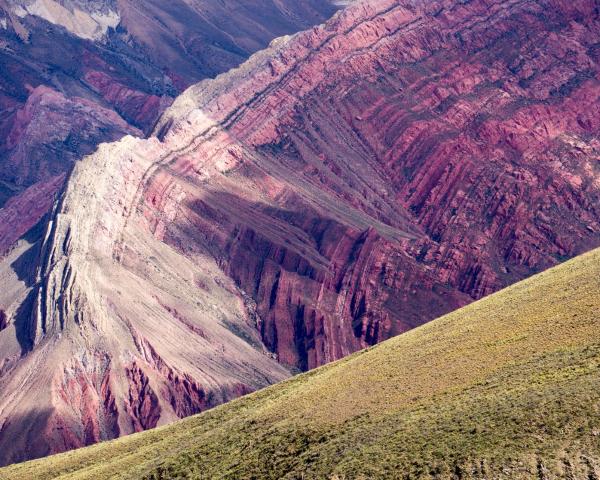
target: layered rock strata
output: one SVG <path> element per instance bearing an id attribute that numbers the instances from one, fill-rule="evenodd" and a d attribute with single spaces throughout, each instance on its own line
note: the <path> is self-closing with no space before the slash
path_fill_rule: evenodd
<path id="1" fill-rule="evenodd" d="M 165 114 L 155 132 L 175 152 L 157 163 L 144 188 L 184 183 L 199 191 L 188 195 L 176 220 L 167 226 L 166 242 L 182 249 L 197 244 L 199 235 L 224 269 L 246 293 L 256 300 L 262 338 L 283 362 L 303 369 L 318 366 L 422 323 L 442 313 L 599 244 L 600 234 L 598 139 L 600 106 L 596 41 L 600 38 L 599 16 L 594 2 L 527 1 L 473 2 L 386 2 L 367 2 L 347 9 L 326 25 L 277 44 L 232 73 L 190 88 Z M 139 204 L 150 208 L 146 197 Z"/>
<path id="2" fill-rule="evenodd" d="M 142 2 L 103 0 L 0 0 L 0 219 L 0 255 L 45 214 L 63 185 L 57 179 L 68 175 L 75 161 L 95 150 L 99 143 L 113 141 L 127 134 L 142 136 L 150 132 L 161 114 L 177 94 L 193 83 L 227 70 L 243 61 L 253 52 L 266 46 L 275 37 L 300 30 L 329 18 L 336 8 L 327 1 L 308 1 L 304 2 L 260 0 L 250 2 L 178 1 L 174 2 L 148 1 Z M 23 221 L 13 218 L 17 210 Z M 32 209 L 31 200 L 34 196 L 38 199 Z"/>

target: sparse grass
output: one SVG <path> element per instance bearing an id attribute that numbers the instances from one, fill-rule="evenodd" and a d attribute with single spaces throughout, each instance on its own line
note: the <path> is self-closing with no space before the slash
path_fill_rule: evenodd
<path id="1" fill-rule="evenodd" d="M 598 478 L 600 454 L 600 249 L 514 286 L 378 346 L 173 425 L 84 449 L 0 470 L 0 478 L 12 479 L 201 478 L 254 479 L 465 478 L 586 478 Z"/>

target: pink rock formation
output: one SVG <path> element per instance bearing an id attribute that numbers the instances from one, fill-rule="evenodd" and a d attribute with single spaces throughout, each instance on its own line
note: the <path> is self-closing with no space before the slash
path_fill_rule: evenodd
<path id="1" fill-rule="evenodd" d="M 128 267 L 121 271 L 121 292 L 128 300 L 114 298 L 112 294 L 86 296 L 73 286 L 79 277 L 69 265 L 56 280 L 64 289 L 62 293 L 47 284 L 58 252 L 67 251 L 71 236 L 65 232 L 64 245 L 55 251 L 55 228 L 60 222 L 50 211 L 57 203 L 75 162 L 96 149 L 101 142 L 111 142 L 128 134 L 139 137 L 150 130 L 175 95 L 191 84 L 235 66 L 277 36 L 297 31 L 327 19 L 336 9 L 327 1 L 255 1 L 232 8 L 225 2 L 139 2 L 103 0 L 81 2 L 40 0 L 34 8 L 29 0 L 0 1 L 0 260 L 0 410 L 0 464 L 62 451 L 172 421 L 285 378 L 289 374 L 264 347 L 235 285 L 207 260 L 201 269 L 175 257 L 170 250 L 140 241 L 149 249 L 129 257 Z M 101 190 L 97 185 L 87 190 L 78 207 L 84 216 L 90 214 L 91 198 Z M 140 286 L 137 296 L 133 278 L 156 279 L 155 287 Z M 100 289 L 100 277 L 88 277 L 85 291 Z M 115 186 L 116 169 L 109 175 L 107 189 Z M 95 321 L 82 324 L 87 311 Z M 45 301 L 46 295 L 58 295 L 55 301 Z M 109 217 L 100 230 L 114 223 Z M 120 283 L 105 277 L 106 285 Z M 109 202 L 104 205 L 109 213 L 114 211 Z M 25 7 L 32 13 L 22 16 Z"/>
<path id="2" fill-rule="evenodd" d="M 35 185 L 36 194 L 45 191 L 49 195 L 32 207 L 38 219 L 47 211 L 57 186 L 55 178 L 69 174 L 74 161 L 92 152 L 99 143 L 113 141 L 127 134 L 139 135 L 150 132 L 160 115 L 178 93 L 194 82 L 220 73 L 242 62 L 254 51 L 267 45 L 274 37 L 299 30 L 328 18 L 337 8 L 327 1 L 309 0 L 301 4 L 288 0 L 277 2 L 259 0 L 233 8 L 225 2 L 145 2 L 142 6 L 130 1 L 96 0 L 83 2 L 71 0 L 56 1 L 0 0 L 0 217 L 14 221 L 14 215 L 31 207 L 32 194 L 23 190 Z M 1 243 L 11 243 L 31 224 L 32 216 L 26 215 L 23 221 L 0 226 Z M 11 199 L 11 212 L 1 212 L 2 207 Z M 22 197 L 26 203 L 18 205 Z M 1 230 L 15 230 L 9 234 Z M 6 248 L 0 243 L 0 252 Z"/>
<path id="3" fill-rule="evenodd" d="M 99 71 L 88 71 L 84 76 L 84 80 L 90 87 L 94 91 L 115 108 L 115 110 L 133 125 L 138 125 L 146 130 L 151 129 L 159 116 L 172 101 L 169 97 L 161 97 L 134 90 L 119 82 L 106 73 Z"/>
<path id="4" fill-rule="evenodd" d="M 599 87 L 595 42 L 600 34 L 598 14 L 592 2 L 563 3 L 559 1 L 406 3 L 389 1 L 351 7 L 328 23 L 277 47 L 221 81 L 194 87 L 176 101 L 157 129 L 157 135 L 178 148 L 146 183 L 147 192 L 171 183 L 192 182 L 199 191 L 187 195 L 176 225 L 167 226 L 166 242 L 189 249 L 200 231 L 224 270 L 256 301 L 263 339 L 283 363 L 309 369 L 420 324 L 471 299 L 478 298 L 600 243 L 599 177 L 597 167 Z M 191 234 L 182 242 L 181 230 Z"/>
<path id="5" fill-rule="evenodd" d="M 3 258 L 20 238 L 36 225 L 52 206 L 56 200 L 57 194 L 64 182 L 64 175 L 58 175 L 47 181 L 38 182 L 9 200 L 0 211 L 0 254 Z"/>

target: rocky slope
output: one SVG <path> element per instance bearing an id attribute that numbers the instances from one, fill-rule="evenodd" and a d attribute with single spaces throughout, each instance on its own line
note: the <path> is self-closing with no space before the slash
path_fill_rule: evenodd
<path id="1" fill-rule="evenodd" d="M 14 248 L 2 266 L 7 289 L 0 294 L 0 308 L 4 313 L 1 347 L 0 396 L 0 450 L 4 462 L 39 455 L 166 422 L 285 376 L 288 368 L 310 369 L 402 332 L 600 243 L 599 75 L 600 14 L 593 0 L 410 1 L 378 0 L 349 7 L 323 26 L 277 41 L 236 70 L 189 88 L 163 115 L 151 140 L 128 138 L 100 150 L 78 164 L 44 234 L 36 244 L 34 232 Z M 36 368 L 43 360 L 50 368 Z"/>
<path id="2" fill-rule="evenodd" d="M 159 281 L 155 288 L 144 287 L 139 299 L 152 313 L 132 309 L 125 315 L 111 293 L 104 296 L 112 307 L 94 303 L 90 314 L 96 321 L 109 315 L 104 308 L 117 308 L 122 316 L 90 328 L 63 335 L 65 320 L 60 312 L 59 329 L 46 319 L 43 297 L 49 291 L 41 285 L 50 278 L 43 263 L 54 247 L 43 239 L 58 223 L 49 212 L 58 200 L 76 160 L 95 151 L 99 144 L 127 136 L 144 137 L 176 95 L 192 83 L 238 65 L 254 51 L 267 46 L 272 38 L 322 22 L 338 8 L 327 1 L 293 1 L 177 2 L 2 0 L 0 6 L 0 276 L 0 381 L 3 393 L 0 402 L 0 462 L 4 463 L 60 451 L 168 422 L 284 378 L 290 373 L 271 358 L 252 325 L 255 314 L 249 299 L 244 301 L 231 281 L 202 262 L 204 272 L 174 261 L 166 268 L 161 264 L 171 258 L 154 254 L 156 245 L 139 254 L 145 264 L 132 270 L 150 280 L 147 270 L 160 270 L 168 291 L 187 298 L 180 302 L 166 295 Z M 169 332 L 170 341 L 155 349 L 156 337 L 150 342 L 136 318 L 146 316 Z M 88 303 L 86 297 L 68 304 L 71 312 Z M 99 288 L 102 281 L 96 277 L 86 288 Z M 50 373 L 39 371 L 40 362 L 48 362 Z M 119 336 L 118 340 L 105 340 L 106 332 Z M 179 285 L 167 275 L 176 275 L 185 285 Z M 54 291 L 61 299 L 59 305 L 69 297 Z M 31 318 L 34 304 L 40 311 Z"/>
<path id="3" fill-rule="evenodd" d="M 0 391 L 0 458 L 6 463 L 65 450 L 164 424 L 281 380 L 290 374 L 265 349 L 253 325 L 254 311 L 245 304 L 235 285 L 219 270 L 215 261 L 205 256 L 185 258 L 148 233 L 143 222 L 127 222 L 128 206 L 138 191 L 139 179 L 159 149 L 156 141 L 143 144 L 131 136 L 114 147 L 102 146 L 96 154 L 77 167 L 45 231 L 37 242 L 35 231 L 17 244 L 0 270 L 2 284 L 12 287 L 0 292 L 0 305 L 8 305 L 0 337 Z M 166 206 L 160 217 L 166 221 L 174 212 L 172 203 L 183 196 L 180 190 L 170 189 L 171 206 Z M 115 247 L 117 240 L 131 246 L 121 249 L 117 261 Z"/>
<path id="4" fill-rule="evenodd" d="M 146 192 L 164 184 L 185 184 L 198 191 L 187 196 L 175 221 L 168 226 L 165 241 L 178 248 L 196 243 L 200 233 L 224 270 L 257 301 L 263 339 L 283 362 L 302 368 L 317 366 L 403 331 L 600 243 L 600 182 L 598 157 L 599 87 L 596 43 L 600 38 L 599 16 L 594 2 L 551 1 L 440 3 L 367 2 L 348 9 L 325 25 L 261 53 L 235 72 L 191 88 L 168 110 L 155 131 L 159 138 L 187 149 L 157 163 L 156 170 L 145 182 Z"/>
<path id="5" fill-rule="evenodd" d="M 170 104 L 175 96 L 191 84 L 229 69 L 243 61 L 253 52 L 266 46 L 275 37 L 300 30 L 329 18 L 336 8 L 327 1 L 294 2 L 287 0 L 275 2 L 268 0 L 223 2 L 206 1 L 178 2 L 107 0 L 82 1 L 74 0 L 1 0 L 0 5 L 0 218 L 11 218 L 16 207 L 22 214 L 28 209 L 29 189 L 34 189 L 39 200 L 21 222 L 0 223 L 0 253 L 4 252 L 24 230 L 37 222 L 48 209 L 62 184 L 56 179 L 69 173 L 74 161 L 93 151 L 100 142 L 114 141 L 127 133 L 140 136 L 150 131 L 163 110 Z"/>

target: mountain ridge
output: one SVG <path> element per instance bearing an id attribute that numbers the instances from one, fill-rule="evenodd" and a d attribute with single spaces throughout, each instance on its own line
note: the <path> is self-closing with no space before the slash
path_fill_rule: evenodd
<path id="1" fill-rule="evenodd" d="M 74 162 L 91 153 L 99 143 L 113 141 L 126 134 L 145 136 L 177 94 L 198 80 L 211 77 L 242 62 L 253 52 L 267 45 L 272 38 L 324 21 L 338 8 L 326 2 L 273 2 L 269 0 L 245 0 L 236 4 L 177 1 L 168 5 L 150 0 L 143 5 L 127 1 L 96 1 L 11 0 L 0 3 L 0 145 L 0 210 L 0 215 L 9 215 L 22 204 L 23 225 L 16 221 L 10 230 L 3 222 L 0 229 L 0 254 L 12 246 L 25 231 L 42 218 L 62 185 L 56 181 L 59 176 L 68 174 Z M 32 194 L 29 187 L 37 193 L 39 205 L 30 212 L 23 212 Z M 223 15 L 228 9 L 235 14 Z"/>

